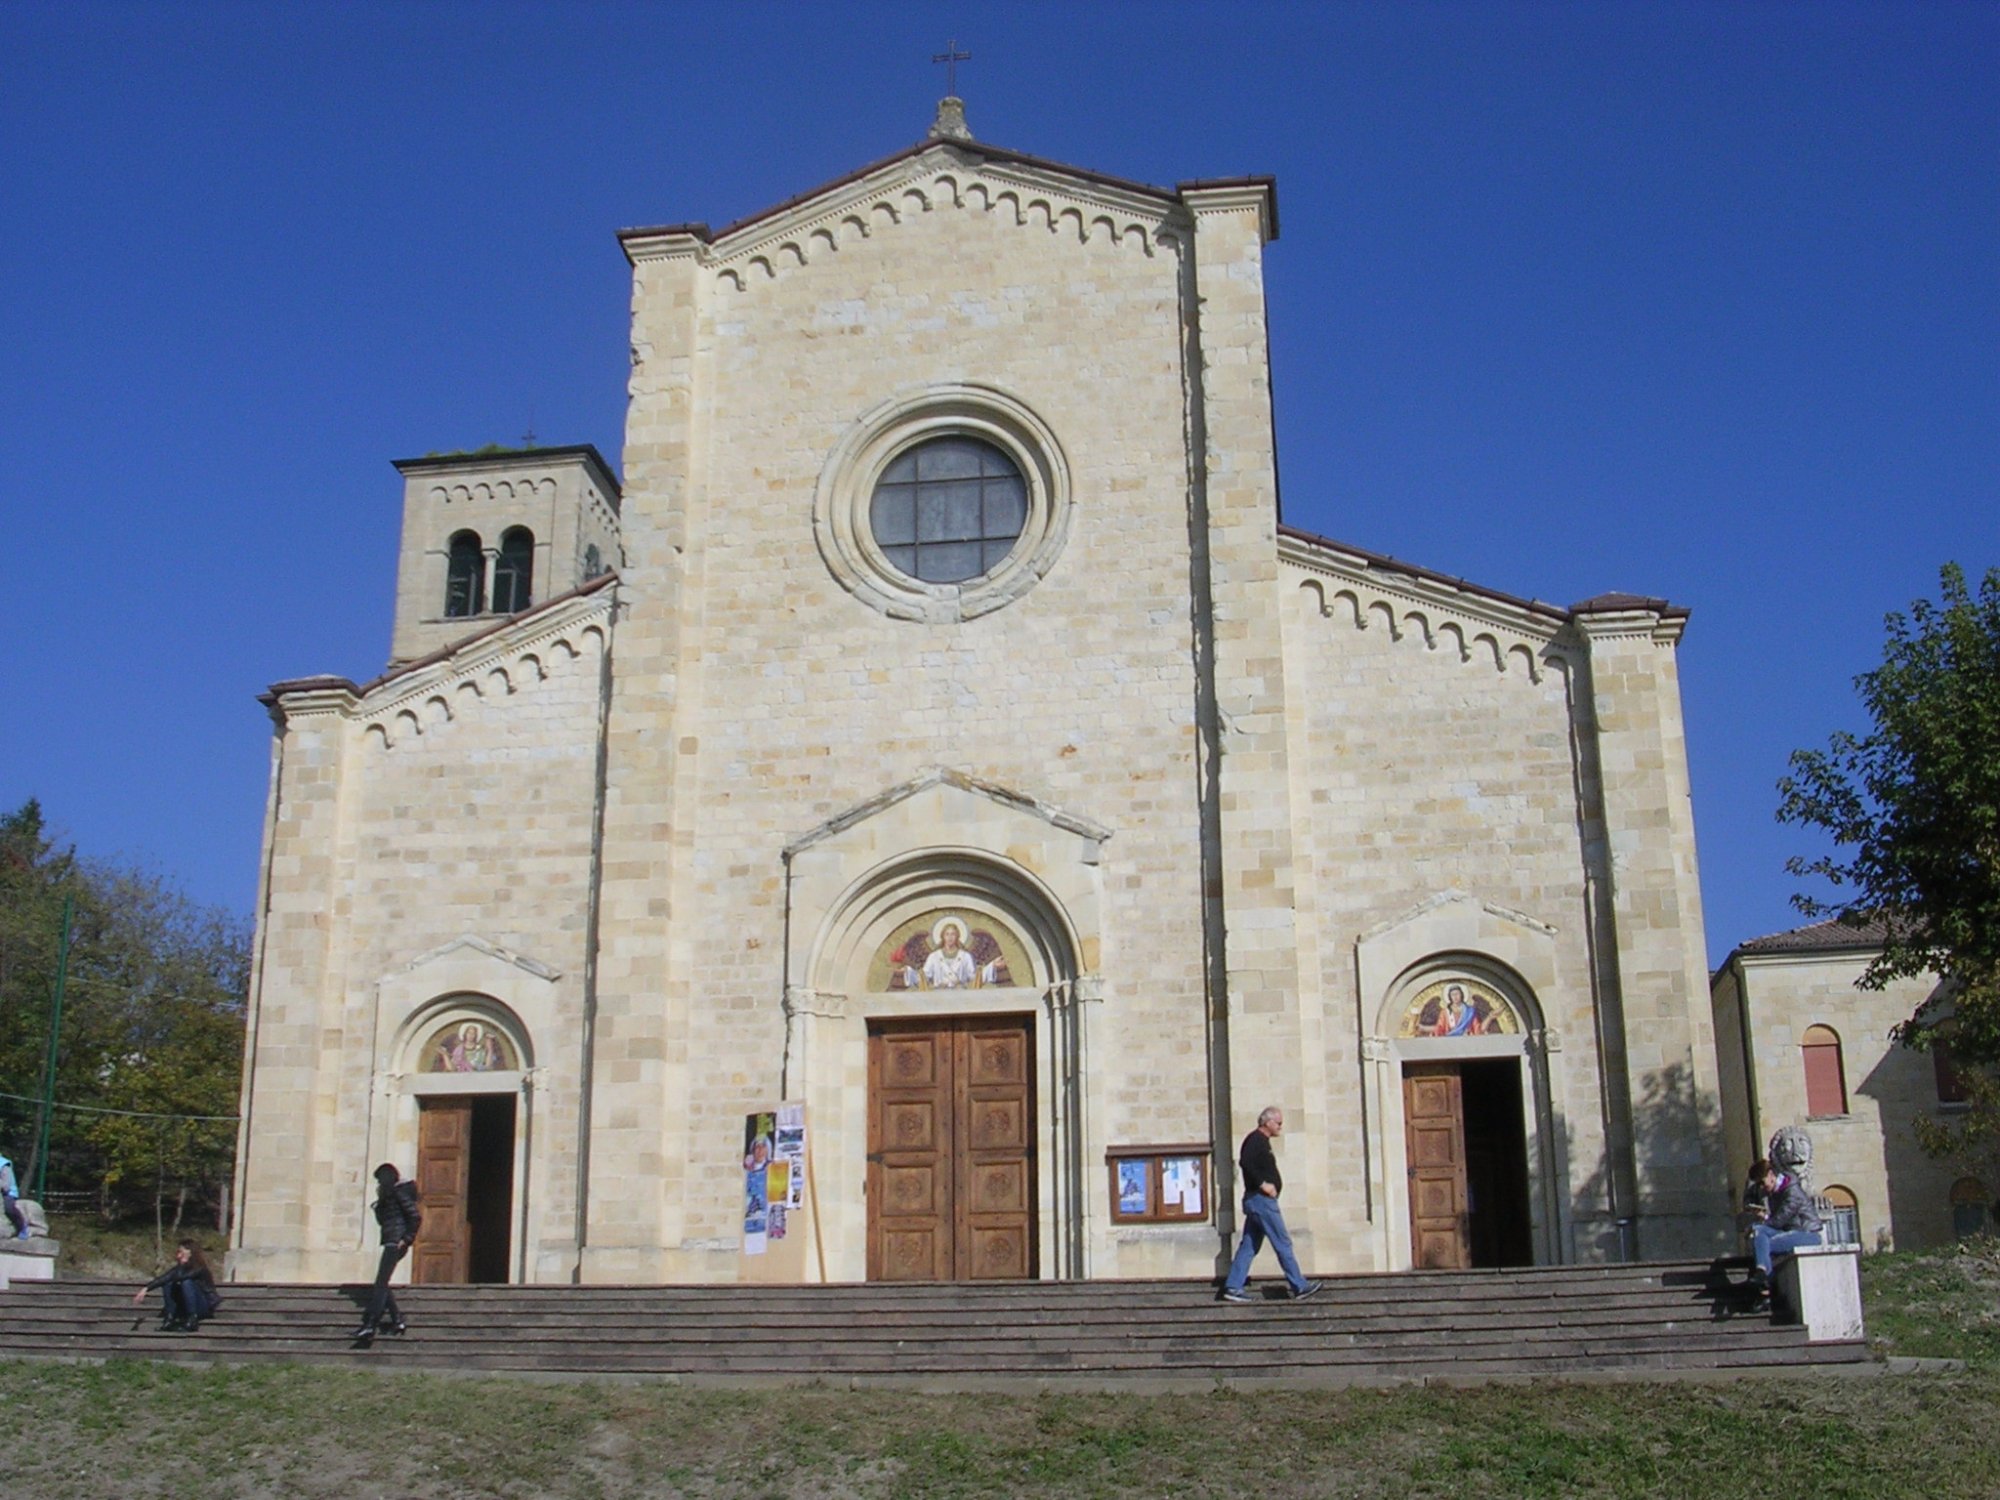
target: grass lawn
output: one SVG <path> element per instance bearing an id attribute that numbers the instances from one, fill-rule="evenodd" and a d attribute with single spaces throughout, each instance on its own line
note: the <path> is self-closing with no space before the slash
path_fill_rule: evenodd
<path id="1" fill-rule="evenodd" d="M 0 1361 L 0 1393 L 14 1437 L 8 1471 L 13 1494 L 47 1496 L 445 1497 L 1171 1495 L 1490 1497 L 1534 1496 L 1811 1497 L 1991 1497 L 2000 1492 L 2000 1245 L 1987 1241 L 1936 1254 L 1873 1257 L 1863 1264 L 1870 1325 L 1896 1354 L 1963 1359 L 1962 1373 L 1868 1378 L 1833 1376 L 1701 1384 L 1589 1384 L 1163 1396 L 959 1396 L 825 1390 L 697 1391 L 662 1383 L 554 1383 L 270 1367 L 200 1371 L 130 1362 L 83 1367 Z"/>

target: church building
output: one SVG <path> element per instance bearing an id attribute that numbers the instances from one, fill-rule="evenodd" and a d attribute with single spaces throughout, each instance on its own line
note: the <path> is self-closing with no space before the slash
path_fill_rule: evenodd
<path id="1" fill-rule="evenodd" d="M 1309 1273 L 1569 1263 L 1713 1253 L 1730 1229 L 1677 661 L 1685 609 L 1623 593 L 1556 608 L 1285 526 L 1280 517 L 1262 268 L 1279 235 L 1278 191 L 1266 176 L 1143 185 L 978 142 L 952 98 L 921 143 L 721 230 L 690 222 L 620 234 L 631 272 L 629 413 L 618 467 L 587 446 L 408 460 L 391 659 L 372 682 L 318 676 L 277 683 L 231 1269 L 242 1280 L 351 1279 L 372 1267 L 371 1168 L 387 1159 L 418 1175 L 428 1206 L 416 1280 L 557 1283 L 1213 1276 L 1234 1243 L 1236 1145 L 1266 1104 L 1285 1108 L 1283 1209 Z"/>

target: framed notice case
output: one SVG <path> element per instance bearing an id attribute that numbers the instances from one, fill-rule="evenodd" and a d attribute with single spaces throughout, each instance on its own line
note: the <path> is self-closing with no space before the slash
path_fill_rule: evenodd
<path id="1" fill-rule="evenodd" d="M 1117 1223 L 1182 1223 L 1206 1221 L 1210 1216 L 1210 1147 L 1205 1142 L 1167 1145 L 1137 1145 L 1116 1147 L 1107 1152 L 1112 1222 Z"/>

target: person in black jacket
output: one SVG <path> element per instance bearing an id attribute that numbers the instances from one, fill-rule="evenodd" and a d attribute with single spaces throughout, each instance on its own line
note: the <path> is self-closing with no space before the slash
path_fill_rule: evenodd
<path id="1" fill-rule="evenodd" d="M 1261 1111 L 1256 1128 L 1244 1138 L 1239 1156 L 1244 1218 L 1242 1235 L 1221 1296 L 1230 1303 L 1254 1300 L 1247 1288 L 1248 1271 L 1258 1250 L 1267 1239 L 1275 1250 L 1294 1299 L 1312 1296 L 1322 1288 L 1320 1282 L 1308 1280 L 1299 1268 L 1278 1202 L 1283 1182 L 1270 1144 L 1283 1130 L 1283 1111 L 1275 1105 Z"/>
<path id="2" fill-rule="evenodd" d="M 197 1331 L 202 1320 L 211 1316 L 220 1301 L 209 1264 L 195 1241 L 184 1238 L 176 1248 L 174 1264 L 133 1294 L 134 1305 L 142 1303 L 148 1292 L 159 1289 L 163 1297 L 162 1331 Z"/>
<path id="3" fill-rule="evenodd" d="M 369 1302 L 362 1324 L 351 1336 L 362 1345 L 372 1341 L 379 1329 L 401 1335 L 407 1328 L 390 1286 L 390 1277 L 416 1239 L 422 1220 L 416 1184 L 400 1179 L 398 1168 L 385 1162 L 374 1169 L 378 1190 L 373 1208 L 380 1230 L 382 1250 Z"/>

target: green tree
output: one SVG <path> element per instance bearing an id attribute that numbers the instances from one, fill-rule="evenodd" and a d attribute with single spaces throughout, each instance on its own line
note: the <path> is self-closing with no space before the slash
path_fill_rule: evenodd
<path id="1" fill-rule="evenodd" d="M 39 1097 L 65 895 L 76 888 L 76 862 L 72 851 L 59 848 L 46 827 L 40 804 L 31 798 L 16 811 L 0 816 L 0 1089 L 21 1097 L 0 1100 L 0 1120 L 5 1124 L 3 1149 L 14 1159 L 23 1186 L 33 1180 L 40 1121 L 32 1100 Z"/>
<path id="2" fill-rule="evenodd" d="M 1904 1044 L 1924 1050 L 1946 1045 L 1966 1084 L 1971 1110 L 1949 1129 L 1924 1119 L 1918 1127 L 1929 1149 L 1990 1168 L 2000 1159 L 2000 569 L 1988 569 L 1975 595 L 1958 565 L 1941 571 L 1941 597 L 1888 616 L 1884 663 L 1855 680 L 1874 729 L 1863 737 L 1838 732 L 1824 751 L 1797 751 L 1780 786 L 1779 820 L 1822 830 L 1834 852 L 1787 861 L 1792 875 L 1823 880 L 1831 894 L 1794 896 L 1800 911 L 1867 930 L 1883 943 L 1860 983 L 1878 989 L 1894 978 L 1935 974 L 1943 980 L 1936 998 L 1896 1028 Z"/>
<path id="3" fill-rule="evenodd" d="M 73 896 L 75 912 L 56 1061 L 56 1083 L 48 1178 L 51 1188 L 93 1190 L 109 1213 L 146 1208 L 178 1220 L 193 1202 L 224 1211 L 233 1150 L 249 947 L 247 924 L 230 914 L 195 903 L 149 872 L 80 859 L 53 839 L 36 802 L 0 818 L 0 1097 L 0 1131 L 27 1178 L 31 1169 L 63 902 Z"/>

